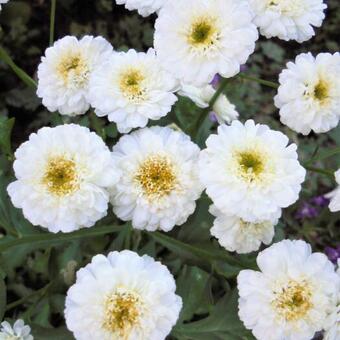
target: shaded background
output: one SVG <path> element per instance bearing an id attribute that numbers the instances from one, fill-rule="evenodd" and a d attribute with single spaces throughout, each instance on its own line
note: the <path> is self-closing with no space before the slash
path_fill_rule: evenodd
<path id="1" fill-rule="evenodd" d="M 74 281 L 74 270 L 88 262 L 93 254 L 128 248 L 160 258 L 178 278 L 177 285 L 187 307 L 182 315 L 180 325 L 172 334 L 179 339 L 202 339 L 206 340 L 223 339 L 253 339 L 236 318 L 236 296 L 232 289 L 235 285 L 235 276 L 240 268 L 214 259 L 201 259 L 179 244 L 169 246 L 166 240 L 133 231 L 128 224 L 118 235 L 95 238 L 90 241 L 75 241 L 60 245 L 49 244 L 42 247 L 31 245 L 11 248 L 0 255 L 0 272 L 7 285 L 7 308 L 6 317 L 24 317 L 33 324 L 37 339 L 68 339 L 69 335 L 64 331 L 62 314 L 65 290 Z M 154 16 L 143 18 L 135 12 L 127 12 L 123 6 L 116 6 L 112 0 L 57 0 L 57 6 L 55 35 L 57 39 L 69 34 L 79 36 L 86 34 L 105 36 L 118 51 L 132 48 L 143 51 L 152 46 Z M 339 237 L 339 214 L 331 214 L 326 206 L 327 202 L 322 195 L 332 190 L 335 184 L 333 177 L 309 172 L 299 202 L 285 211 L 276 233 L 276 241 L 285 238 L 302 238 L 311 243 L 315 250 L 325 251 L 333 260 L 340 256 Z M 34 78 L 40 58 L 48 44 L 49 32 L 50 0 L 11 1 L 3 9 L 0 15 L 0 45 L 6 49 L 16 63 Z M 330 133 L 304 137 L 293 132 L 279 122 L 277 109 L 273 105 L 275 90 L 247 81 L 235 78 L 229 82 L 226 92 L 230 100 L 237 106 L 242 121 L 253 118 L 287 134 L 299 147 L 300 160 L 306 162 L 316 155 L 324 155 L 340 145 L 340 128 L 333 129 Z M 340 6 L 338 0 L 330 0 L 325 22 L 314 38 L 305 43 L 284 42 L 277 39 L 260 39 L 255 52 L 243 69 L 246 74 L 274 81 L 286 63 L 302 52 L 335 52 L 339 50 Z M 26 140 L 29 134 L 42 126 L 62 124 L 64 120 L 57 114 L 46 111 L 32 89 L 26 86 L 0 60 L 0 138 L 2 121 L 9 117 L 15 117 L 12 139 L 13 149 Z M 0 230 L 5 238 L 9 238 L 14 228 L 24 235 L 38 232 L 11 205 L 5 192 L 5 187 L 12 177 L 10 156 L 2 153 L 0 157 Z M 211 242 L 209 234 L 212 219 L 207 212 L 210 201 L 203 195 L 196 212 L 183 227 L 178 227 L 169 235 L 184 243 L 207 249 L 213 253 L 219 247 L 215 241 Z M 181 99 L 168 117 L 152 124 L 168 125 L 175 122 L 183 131 L 196 137 L 194 129 L 200 110 L 187 99 Z M 115 125 L 90 113 L 73 121 L 89 127 L 101 135 L 108 145 L 113 145 L 119 137 Z M 322 161 L 314 161 L 313 166 L 332 171 L 340 167 L 340 158 L 339 153 Z M 203 147 L 206 137 L 217 128 L 215 124 L 207 118 L 195 140 Z M 110 214 L 100 225 L 121 225 L 114 216 Z M 235 256 L 243 263 L 254 263 L 255 254 L 247 256 Z M 49 327 L 59 327 L 55 332 L 45 330 Z M 190 320 L 202 323 L 189 324 Z"/>

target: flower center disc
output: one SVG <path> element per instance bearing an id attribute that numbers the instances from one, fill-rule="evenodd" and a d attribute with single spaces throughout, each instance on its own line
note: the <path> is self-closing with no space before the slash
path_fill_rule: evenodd
<path id="1" fill-rule="evenodd" d="M 239 172 L 242 178 L 250 182 L 252 182 L 259 178 L 259 177 L 264 170 L 264 163 L 262 158 L 260 154 L 255 152 L 247 151 L 242 152 L 238 153 L 237 157 L 239 166 Z"/>
<path id="2" fill-rule="evenodd" d="M 216 24 L 214 23 L 214 19 L 212 18 L 203 17 L 196 20 L 191 26 L 189 30 L 188 37 L 188 41 L 191 46 L 197 48 L 202 49 L 206 49 L 215 45 L 218 39 L 218 32 L 216 28 Z"/>
<path id="3" fill-rule="evenodd" d="M 64 57 L 58 66 L 58 71 L 62 79 L 66 85 L 73 87 L 80 88 L 84 86 L 88 81 L 89 71 L 88 66 L 86 62 L 83 57 L 79 54 L 75 55 L 68 55 Z"/>
<path id="4" fill-rule="evenodd" d="M 118 291 L 113 294 L 107 298 L 105 305 L 105 314 L 103 326 L 104 328 L 113 333 L 119 333 L 120 336 L 124 338 L 130 331 L 139 321 L 142 311 L 143 305 L 139 296 L 139 295 L 133 292 L 122 291 Z"/>
<path id="5" fill-rule="evenodd" d="M 136 69 L 129 69 L 121 74 L 120 79 L 120 89 L 124 96 L 133 101 L 139 101 L 143 99 L 144 95 L 143 81 L 145 80 L 145 78 L 143 74 L 140 70 Z"/>
<path id="6" fill-rule="evenodd" d="M 273 307 L 277 311 L 278 315 L 282 317 L 288 321 L 295 321 L 304 317 L 313 306 L 311 299 L 311 291 L 308 285 L 304 282 L 301 283 L 293 281 L 290 281 L 287 286 L 283 287 L 279 292 L 273 292 L 277 296 L 272 303 Z"/>
<path id="7" fill-rule="evenodd" d="M 149 156 L 141 165 L 138 170 L 135 176 L 135 180 L 139 183 L 142 188 L 144 193 L 148 196 L 155 197 L 162 197 L 171 193 L 171 191 L 175 189 L 176 185 L 176 177 L 173 165 L 167 157 L 161 156 Z"/>
<path id="8" fill-rule="evenodd" d="M 61 157 L 57 157 L 49 160 L 45 172 L 43 179 L 43 183 L 47 188 L 49 192 L 57 196 L 64 196 L 72 193 L 78 189 L 79 185 L 75 161 Z"/>
<path id="9" fill-rule="evenodd" d="M 320 102 L 323 102 L 328 98 L 329 94 L 329 87 L 327 83 L 325 81 L 321 80 L 320 80 L 315 87 L 313 95 L 314 99 Z"/>

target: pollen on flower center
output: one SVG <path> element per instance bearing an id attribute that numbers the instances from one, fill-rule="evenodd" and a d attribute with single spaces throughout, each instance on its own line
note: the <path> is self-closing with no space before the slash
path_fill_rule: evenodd
<path id="1" fill-rule="evenodd" d="M 103 327 L 107 330 L 113 333 L 118 333 L 122 337 L 127 336 L 132 328 L 137 325 L 140 319 L 142 312 L 143 308 L 143 304 L 140 297 L 137 293 L 128 291 L 122 289 L 118 289 L 115 293 L 109 296 L 106 301 L 104 306 L 105 312 L 104 316 Z"/>
<path id="2" fill-rule="evenodd" d="M 174 167 L 171 161 L 165 156 L 154 155 L 148 157 L 141 165 L 138 170 L 135 176 L 135 180 L 138 182 L 146 196 L 157 197 L 162 197 L 168 195 L 176 188 L 177 180 L 175 172 Z"/>
<path id="3" fill-rule="evenodd" d="M 58 66 L 58 72 L 60 76 L 66 85 L 73 87 L 80 88 L 84 86 L 88 82 L 89 72 L 89 68 L 87 63 L 85 59 L 79 53 L 74 55 L 68 55 L 64 56 Z"/>
<path id="4" fill-rule="evenodd" d="M 295 321 L 304 317 L 313 306 L 311 299 L 312 295 L 311 290 L 308 284 L 304 281 L 300 282 L 290 280 L 288 284 L 277 291 L 274 292 L 275 297 L 272 303 L 273 308 L 274 308 L 279 316 L 283 318 L 287 321 Z"/>
<path id="5" fill-rule="evenodd" d="M 121 73 L 120 78 L 120 89 L 123 95 L 130 100 L 137 102 L 141 100 L 145 97 L 145 90 L 143 84 L 145 77 L 141 70 L 135 68 L 131 68 Z"/>
<path id="6" fill-rule="evenodd" d="M 322 102 L 326 100 L 329 96 L 329 87 L 328 83 L 322 80 L 320 80 L 314 88 L 313 96 L 317 101 Z"/>
<path id="7" fill-rule="evenodd" d="M 238 163 L 239 171 L 239 175 L 244 179 L 250 182 L 257 180 L 264 171 L 264 161 L 263 157 L 259 152 L 250 150 L 252 151 L 242 151 L 236 154 L 236 158 Z"/>
<path id="8" fill-rule="evenodd" d="M 46 167 L 42 182 L 46 186 L 48 191 L 53 194 L 57 196 L 63 196 L 71 194 L 79 188 L 79 183 L 77 171 L 75 162 L 73 160 L 62 157 L 57 157 L 50 159 Z"/>
<path id="9" fill-rule="evenodd" d="M 194 21 L 191 26 L 188 33 L 188 41 L 191 46 L 197 48 L 205 50 L 215 45 L 218 40 L 219 35 L 214 18 L 206 17 L 201 17 Z"/>

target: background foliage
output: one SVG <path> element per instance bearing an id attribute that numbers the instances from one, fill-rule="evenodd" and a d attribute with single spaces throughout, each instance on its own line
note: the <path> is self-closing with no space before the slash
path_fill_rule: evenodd
<path id="1" fill-rule="evenodd" d="M 0 316 L 9 319 L 23 318 L 31 325 L 36 339 L 72 339 L 72 335 L 65 329 L 63 315 L 65 293 L 75 278 L 75 271 L 89 262 L 93 255 L 128 248 L 157 258 L 167 265 L 177 280 L 178 293 L 184 299 L 184 307 L 179 321 L 171 336 L 182 340 L 253 339 L 252 335 L 244 328 L 237 315 L 237 293 L 235 289 L 235 277 L 242 268 L 256 268 L 255 255 L 239 256 L 226 252 L 210 237 L 209 230 L 212 224 L 212 217 L 208 214 L 209 200 L 205 195 L 200 199 L 196 212 L 184 226 L 177 227 L 169 234 L 133 231 L 129 223 L 123 224 L 111 213 L 95 227 L 66 235 L 50 234 L 29 224 L 18 210 L 14 209 L 6 193 L 6 186 L 13 179 L 12 166 L 13 151 L 34 131 L 43 126 L 63 124 L 62 118 L 56 114 L 46 111 L 36 96 L 34 87 L 29 79 L 24 84 L 2 60 L 6 60 L 5 50 L 16 64 L 34 78 L 37 66 L 49 40 L 50 0 L 12 0 L 3 9 L 0 18 L 0 85 Z M 279 123 L 277 111 L 273 105 L 274 89 L 236 77 L 228 82 L 226 92 L 230 100 L 236 104 L 242 120 L 250 118 L 282 131 L 298 144 L 301 162 L 315 171 L 309 172 L 299 202 L 285 211 L 276 231 L 275 241 L 285 238 L 302 238 L 311 243 L 315 250 L 323 251 L 327 246 L 336 247 L 339 240 L 339 214 L 331 214 L 327 208 L 313 206 L 313 198 L 328 192 L 334 188 L 335 183 L 331 173 L 340 167 L 340 127 L 326 134 L 301 137 Z M 133 48 L 142 51 L 152 46 L 154 17 L 142 18 L 137 13 L 125 11 L 123 7 L 114 5 L 113 0 L 57 0 L 56 38 L 69 34 L 80 36 L 84 34 L 103 35 L 119 50 Z M 338 39 L 338 30 L 340 23 L 340 7 L 337 0 L 330 0 L 326 21 L 322 28 L 318 30 L 315 38 L 304 44 L 286 43 L 275 39 L 269 40 L 261 39 L 257 45 L 257 49 L 244 69 L 244 74 L 275 81 L 286 62 L 302 52 L 335 52 L 339 50 Z M 169 116 L 155 124 L 166 125 L 174 123 L 191 136 L 203 148 L 206 137 L 216 129 L 216 125 L 207 118 L 198 130 L 197 123 L 202 112 L 186 99 L 181 99 Z M 111 146 L 120 138 L 115 126 L 91 113 L 73 120 L 94 130 Z M 315 208 L 316 214 L 303 214 L 306 208 Z"/>

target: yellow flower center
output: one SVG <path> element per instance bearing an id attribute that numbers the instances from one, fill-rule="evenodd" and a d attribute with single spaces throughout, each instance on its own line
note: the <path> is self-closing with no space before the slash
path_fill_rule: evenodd
<path id="1" fill-rule="evenodd" d="M 143 304 L 140 297 L 137 293 L 133 292 L 126 291 L 122 289 L 118 289 L 116 292 L 108 297 L 105 303 L 105 312 L 103 326 L 105 329 L 113 333 L 118 333 L 120 337 L 125 338 L 130 332 L 133 327 L 137 325 L 140 319 L 143 309 Z"/>
<path id="2" fill-rule="evenodd" d="M 216 24 L 216 18 L 210 17 L 198 17 L 192 24 L 189 29 L 187 38 L 190 45 L 196 49 L 206 50 L 215 45 L 218 41 L 219 37 L 219 33 Z"/>
<path id="3" fill-rule="evenodd" d="M 54 195 L 59 196 L 65 196 L 71 194 L 76 191 L 79 187 L 79 183 L 77 171 L 75 162 L 71 159 L 69 159 L 62 157 L 55 157 L 50 159 L 46 167 L 42 182 L 47 187 L 48 191 Z"/>
<path id="4" fill-rule="evenodd" d="M 287 321 L 295 321 L 300 319 L 306 316 L 306 315 L 313 306 L 312 299 L 312 295 L 310 287 L 306 281 L 299 282 L 290 280 L 287 285 L 283 287 L 278 291 L 274 292 L 276 298 L 272 301 L 272 305 L 276 311 L 279 317 L 283 318 Z"/>
<path id="5" fill-rule="evenodd" d="M 89 68 L 87 62 L 81 54 L 76 54 L 72 55 L 65 55 L 61 60 L 61 61 L 57 67 L 57 70 L 61 78 L 66 86 L 81 88 L 87 84 L 89 76 Z"/>
<path id="6" fill-rule="evenodd" d="M 314 88 L 313 96 L 315 100 L 319 101 L 321 103 L 328 99 L 329 95 L 329 84 L 325 81 L 321 79 Z"/>
<path id="7" fill-rule="evenodd" d="M 167 157 L 158 155 L 152 155 L 147 158 L 140 166 L 134 179 L 138 182 L 146 196 L 153 197 L 162 197 L 168 195 L 175 189 L 177 184 L 177 180 L 173 164 Z"/>
<path id="8" fill-rule="evenodd" d="M 122 93 L 126 98 L 134 102 L 139 102 L 145 98 L 145 89 L 143 84 L 145 77 L 142 71 L 135 68 L 131 68 L 121 73 L 119 86 Z"/>
<path id="9" fill-rule="evenodd" d="M 248 182 L 252 182 L 258 180 L 263 172 L 265 167 L 265 161 L 263 157 L 260 153 L 255 150 L 249 151 L 243 151 L 236 154 L 236 158 L 238 163 L 238 167 L 239 169 L 238 173 L 240 177 Z"/>

